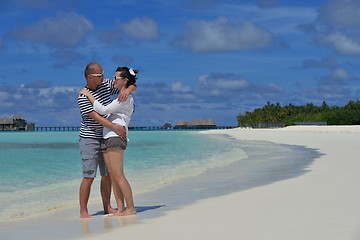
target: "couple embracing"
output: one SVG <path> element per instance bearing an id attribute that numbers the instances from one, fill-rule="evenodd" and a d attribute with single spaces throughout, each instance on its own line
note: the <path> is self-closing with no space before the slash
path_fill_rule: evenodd
<path id="1" fill-rule="evenodd" d="M 127 136 L 131 115 L 134 110 L 134 103 L 131 93 L 136 90 L 136 80 L 138 71 L 127 67 L 118 67 L 115 72 L 114 79 L 104 79 L 104 72 L 100 64 L 96 63 L 89 63 L 86 67 L 84 73 L 86 81 L 86 87 L 81 90 L 78 97 L 78 103 L 82 118 L 79 144 L 82 163 L 83 178 L 79 190 L 80 218 L 91 218 L 87 207 L 93 181 L 96 176 L 97 168 L 99 167 L 101 176 L 100 189 L 104 210 L 104 214 L 111 214 L 119 216 L 133 215 L 136 214 L 133 197 L 132 190 L 129 183 L 124 174 L 123 166 L 124 156 L 124 151 L 127 146 Z M 117 205 L 117 210 L 110 205 L 111 185 L 113 189 Z M 117 98 L 111 101 L 110 96 L 118 94 Z"/>

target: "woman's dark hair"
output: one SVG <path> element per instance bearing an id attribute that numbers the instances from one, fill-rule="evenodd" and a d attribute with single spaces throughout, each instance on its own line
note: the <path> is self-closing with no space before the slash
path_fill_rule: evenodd
<path id="1" fill-rule="evenodd" d="M 140 71 L 136 70 L 135 70 L 131 68 L 130 69 L 127 67 L 118 67 L 116 70 L 116 72 L 120 72 L 120 77 L 123 77 L 128 79 L 127 83 L 126 84 L 126 88 L 130 86 L 131 85 L 135 85 L 136 87 L 136 82 L 137 78 L 136 74 Z"/>

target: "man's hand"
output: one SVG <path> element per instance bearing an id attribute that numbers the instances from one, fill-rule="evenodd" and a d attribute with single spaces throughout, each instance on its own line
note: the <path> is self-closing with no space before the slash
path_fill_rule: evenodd
<path id="1" fill-rule="evenodd" d="M 108 119 L 101 116 L 97 113 L 97 112 L 93 111 L 89 113 L 90 114 L 88 115 L 100 124 L 113 130 L 121 139 L 126 140 L 127 140 L 126 131 L 125 127 L 115 124 L 108 120 Z"/>
<path id="2" fill-rule="evenodd" d="M 113 129 L 118 136 L 123 140 L 127 140 L 126 131 L 125 127 L 123 126 L 118 125 L 116 124 L 112 124 L 114 125 L 112 129 Z"/>

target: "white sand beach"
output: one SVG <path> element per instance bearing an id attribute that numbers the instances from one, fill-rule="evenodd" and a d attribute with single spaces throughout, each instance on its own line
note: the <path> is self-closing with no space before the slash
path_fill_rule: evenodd
<path id="1" fill-rule="evenodd" d="M 292 240 L 351 240 L 360 239 L 360 216 L 359 212 L 360 190 L 357 186 L 360 181 L 360 163 L 359 158 L 360 126 L 299 126 L 280 129 L 239 129 L 210 131 L 221 134 L 225 133 L 242 140 L 262 140 L 285 144 L 301 145 L 317 149 L 324 154 L 311 165 L 307 173 L 298 177 L 247 190 L 209 199 L 205 199 L 179 209 L 169 212 L 165 215 L 154 219 L 145 220 L 140 224 L 134 224 L 128 227 L 117 229 L 88 239 L 111 239 L 115 238 L 134 239 L 228 239 L 263 240 L 261 239 Z"/>
<path id="2" fill-rule="evenodd" d="M 360 163 L 359 158 L 360 126 L 295 126 L 278 129 L 246 129 L 214 130 L 202 132 L 206 134 L 227 134 L 237 139 L 267 141 L 281 144 L 305 146 L 312 149 L 316 149 L 320 154 L 308 167 L 306 172 L 298 176 L 238 191 L 222 194 L 218 194 L 213 197 L 200 198 L 178 207 L 167 208 L 168 202 L 161 202 L 165 194 L 169 194 L 169 190 L 159 191 L 149 197 L 147 195 L 135 196 L 135 200 L 138 210 L 142 209 L 137 216 L 119 218 L 115 217 L 97 216 L 90 220 L 78 220 L 78 209 L 69 209 L 24 222 L 19 234 L 19 226 L 2 225 L 0 234 L 7 233 L 7 239 L 18 239 L 17 236 L 27 236 L 31 238 L 31 232 L 35 233 L 40 227 L 43 234 L 40 239 L 69 238 L 65 233 L 74 232 L 72 239 L 167 239 L 204 239 L 211 240 L 226 239 L 267 240 L 271 239 L 282 240 L 353 240 L 360 239 L 360 216 L 359 212 L 360 190 L 357 186 L 360 181 Z M 171 192 L 171 199 L 180 203 L 191 197 L 197 192 L 186 192 L 185 188 L 177 188 Z M 90 206 L 91 213 L 100 208 L 99 204 Z M 52 230 L 54 225 L 61 228 L 63 232 Z M 190 185 L 198 178 L 194 178 L 184 184 Z M 221 174 L 225 177 L 227 173 L 216 173 Z M 154 198 L 161 200 L 153 202 Z M 16 230 L 18 235 L 14 235 Z"/>

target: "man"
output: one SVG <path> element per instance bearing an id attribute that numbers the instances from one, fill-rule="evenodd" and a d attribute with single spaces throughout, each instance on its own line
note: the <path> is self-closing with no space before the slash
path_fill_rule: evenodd
<path id="1" fill-rule="evenodd" d="M 103 137 L 103 125 L 115 131 L 121 138 L 126 139 L 126 130 L 121 126 L 112 123 L 108 119 L 94 111 L 91 103 L 86 96 L 80 94 L 78 97 L 78 103 L 82 117 L 80 132 L 79 136 L 80 136 L 79 144 L 82 161 L 83 178 L 80 186 L 79 193 L 80 215 L 81 218 L 92 218 L 89 214 L 87 206 L 93 181 L 96 175 L 98 165 L 100 169 L 101 179 L 100 190 L 105 214 L 117 212 L 111 206 L 110 202 L 111 188 L 111 180 L 106 168 L 102 152 L 100 148 L 100 144 Z M 101 104 L 106 105 L 111 102 L 110 96 L 119 92 L 114 88 L 113 81 L 109 80 L 104 80 L 104 73 L 100 64 L 96 63 L 89 63 L 86 67 L 84 73 L 86 80 L 86 87 Z M 136 87 L 131 85 L 126 92 L 119 95 L 123 98 L 127 97 L 130 91 L 134 91 Z"/>

